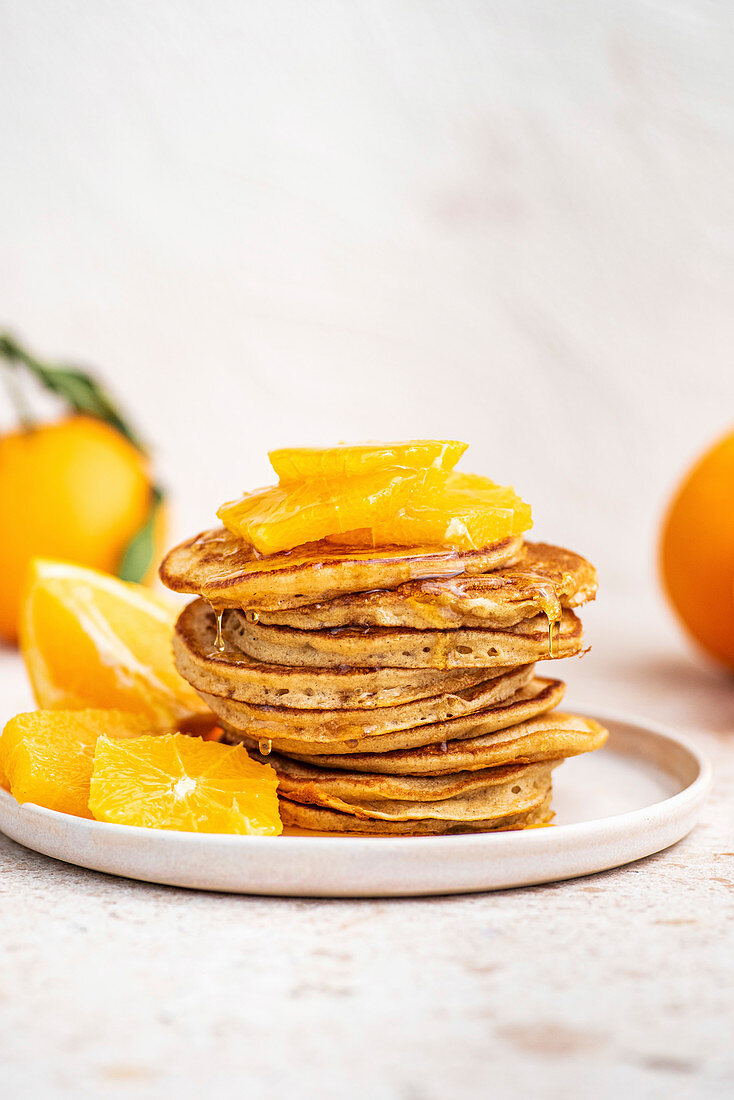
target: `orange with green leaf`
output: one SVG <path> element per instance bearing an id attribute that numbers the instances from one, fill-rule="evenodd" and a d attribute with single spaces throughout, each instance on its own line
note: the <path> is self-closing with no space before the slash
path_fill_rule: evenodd
<path id="1" fill-rule="evenodd" d="M 3 518 L 3 537 L 0 541 L 0 638 L 13 643 L 17 637 L 21 595 L 29 562 L 35 556 L 53 557 L 113 573 L 130 582 L 152 579 L 152 568 L 165 535 L 161 491 L 154 481 L 149 456 L 141 441 L 99 382 L 79 367 L 47 364 L 26 350 L 10 335 L 0 333 L 0 357 L 18 417 L 18 428 L 0 436 L 0 514 Z M 30 379 L 59 398 L 63 411 L 58 421 L 37 424 L 25 393 Z"/>

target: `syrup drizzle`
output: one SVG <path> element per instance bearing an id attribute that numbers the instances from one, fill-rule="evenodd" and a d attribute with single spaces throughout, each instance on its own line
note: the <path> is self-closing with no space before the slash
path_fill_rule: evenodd
<path id="1" fill-rule="evenodd" d="M 248 623 L 253 624 L 258 624 L 260 617 L 257 611 L 250 610 L 245 610 L 245 618 Z"/>
<path id="2" fill-rule="evenodd" d="M 223 652 L 225 649 L 225 643 L 223 638 L 222 629 L 223 610 L 215 611 L 216 625 L 216 634 L 214 644 L 215 649 L 219 652 Z"/>
<path id="3" fill-rule="evenodd" d="M 548 577 L 538 573 L 528 572 L 514 572 L 505 575 L 519 591 L 522 597 L 532 600 L 546 617 L 548 624 L 548 654 L 551 659 L 555 658 L 557 654 L 555 647 L 558 640 L 562 611 L 558 587 Z"/>
<path id="4" fill-rule="evenodd" d="M 272 750 L 272 740 L 268 738 L 263 738 L 258 741 L 258 749 L 261 755 L 266 756 L 270 754 Z"/>

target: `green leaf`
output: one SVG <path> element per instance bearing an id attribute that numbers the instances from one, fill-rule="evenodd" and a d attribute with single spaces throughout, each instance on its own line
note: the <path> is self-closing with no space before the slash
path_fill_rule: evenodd
<path id="1" fill-rule="evenodd" d="M 41 361 L 21 346 L 12 335 L 6 332 L 0 332 L 0 354 L 11 367 L 22 365 L 48 390 L 63 399 L 73 411 L 95 417 L 109 424 L 132 443 L 139 450 L 145 454 L 144 445 L 128 421 L 116 407 L 112 399 L 101 384 L 90 373 L 74 365 L 51 365 Z"/>
<path id="2" fill-rule="evenodd" d="M 118 569 L 118 576 L 125 581 L 141 583 L 148 573 L 153 562 L 155 549 L 154 541 L 156 516 L 163 500 L 164 495 L 160 487 L 154 486 L 151 493 L 151 503 L 148 515 L 142 527 L 133 537 L 124 553 Z"/>

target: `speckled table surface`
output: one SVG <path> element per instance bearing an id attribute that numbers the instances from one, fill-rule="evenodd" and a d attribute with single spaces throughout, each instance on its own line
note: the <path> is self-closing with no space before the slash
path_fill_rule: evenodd
<path id="1" fill-rule="evenodd" d="M 120 880 L 57 863 L 0 838 L 0 933 L 4 950 L 0 990 L 0 1080 L 5 1097 L 199 1097 L 214 1090 L 219 1096 L 278 1097 L 286 1095 L 421 1100 L 455 1097 L 730 1097 L 734 1092 L 734 686 L 729 678 L 699 664 L 687 651 L 667 619 L 653 610 L 631 644 L 624 636 L 623 619 L 590 622 L 594 651 L 565 669 L 574 705 L 623 709 L 675 725 L 708 751 L 716 766 L 716 784 L 698 828 L 675 848 L 629 867 L 572 882 L 477 896 L 385 901 L 288 900 L 204 894 Z M 7 656 L 1 670 L 6 713 L 26 707 L 27 691 L 17 659 Z"/>

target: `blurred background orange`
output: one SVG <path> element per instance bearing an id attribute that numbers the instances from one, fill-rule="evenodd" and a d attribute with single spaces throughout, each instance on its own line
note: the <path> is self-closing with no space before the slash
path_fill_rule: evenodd
<path id="1" fill-rule="evenodd" d="M 734 670 L 734 431 L 719 441 L 707 451 L 685 476 L 674 496 L 663 525 L 660 549 L 662 575 L 669 598 L 685 627 L 706 652 Z"/>

